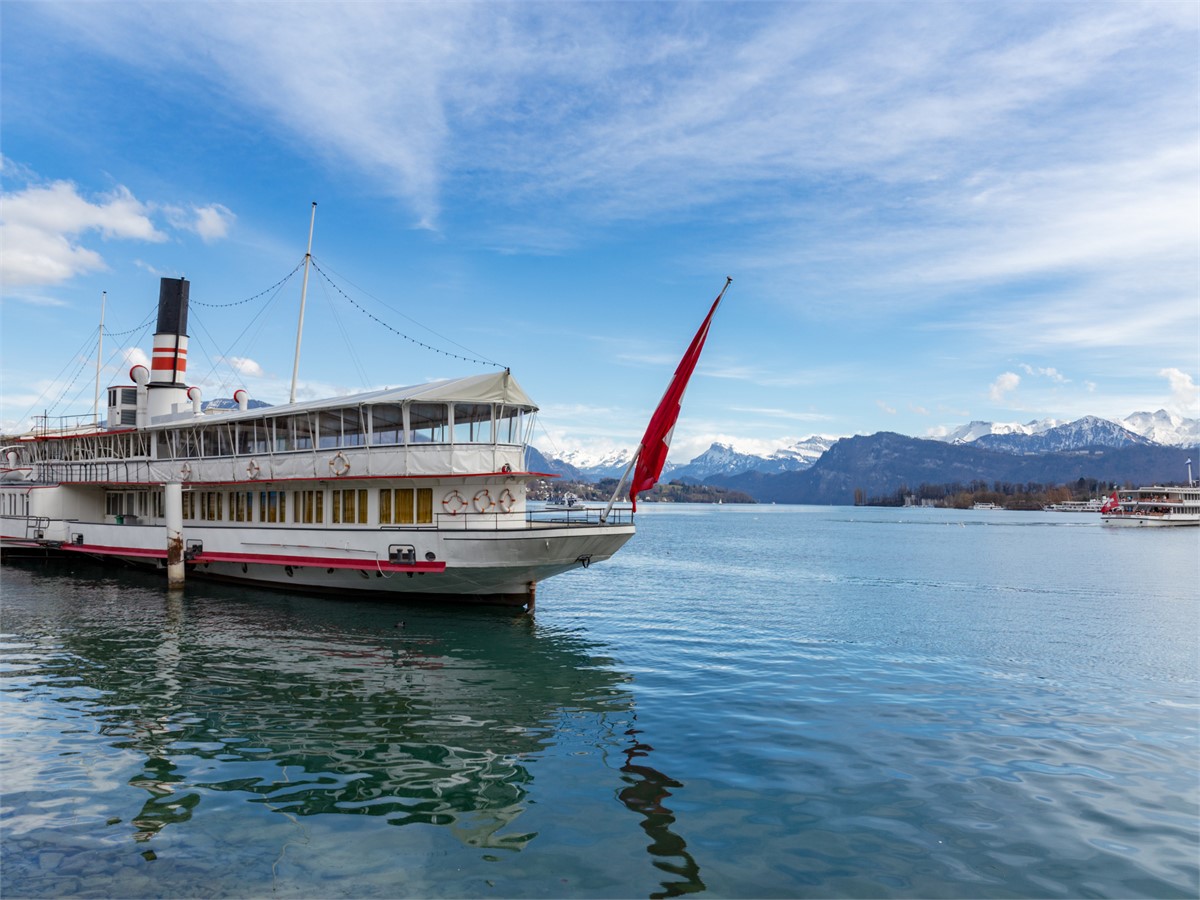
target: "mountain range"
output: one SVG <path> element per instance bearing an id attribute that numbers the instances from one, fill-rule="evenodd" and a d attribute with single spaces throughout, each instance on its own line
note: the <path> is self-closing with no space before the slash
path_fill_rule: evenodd
<path id="1" fill-rule="evenodd" d="M 973 421 L 934 439 L 920 439 L 891 434 L 891 438 L 917 442 L 906 453 L 926 456 L 932 463 L 949 462 L 935 445 L 942 444 L 997 453 L 990 470 L 978 460 L 965 468 L 986 480 L 1005 479 L 998 470 L 1008 471 L 1010 460 L 1002 457 L 1076 453 L 1098 449 L 1196 447 L 1200 442 L 1200 419 L 1183 418 L 1161 409 L 1153 413 L 1136 412 L 1118 422 L 1090 416 L 1069 422 L 1049 418 L 1023 424 Z M 667 464 L 661 480 L 734 486 L 757 496 L 746 484 L 733 484 L 736 476 L 746 475 L 752 480 L 810 470 L 836 446 L 861 439 L 814 436 L 801 441 L 783 445 L 766 454 L 747 452 L 725 443 L 715 443 L 685 465 Z M 571 481 L 591 481 L 619 477 L 628 465 L 632 452 L 624 451 L 600 457 L 588 457 L 579 450 L 550 457 L 530 447 L 527 465 L 530 470 L 557 474 Z M 960 480 L 947 474 L 943 481 Z M 867 488 L 866 482 L 854 486 Z"/>
<path id="2" fill-rule="evenodd" d="M 752 471 L 713 479 L 714 485 L 743 491 L 761 502 L 850 505 L 860 492 L 863 498 L 885 497 L 899 490 L 931 486 L 1007 483 L 1054 485 L 1094 479 L 1103 483 L 1131 484 L 1180 483 L 1185 477 L 1185 455 L 1195 461 L 1198 449 L 1137 442 L 1122 446 L 1022 454 L 984 448 L 975 443 L 957 444 L 884 432 L 838 440 L 814 465 L 804 471 L 772 475 Z"/>

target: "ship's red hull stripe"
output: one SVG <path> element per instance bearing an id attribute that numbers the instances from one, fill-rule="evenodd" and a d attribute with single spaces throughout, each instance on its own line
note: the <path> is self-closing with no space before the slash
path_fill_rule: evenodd
<path id="1" fill-rule="evenodd" d="M 422 561 L 409 564 L 398 564 L 380 560 L 353 560 L 341 558 L 312 557 L 266 554 L 203 552 L 188 561 L 196 564 L 217 563 L 239 563 L 281 566 L 344 569 L 391 572 L 422 572 L 439 573 L 445 571 L 446 563 L 442 561 Z M 164 549 L 153 549 L 65 543 L 58 549 L 94 555 L 106 555 L 155 559 L 165 559 L 168 552 Z"/>
<path id="2" fill-rule="evenodd" d="M 218 562 L 300 567 L 346 569 L 392 572 L 423 572 L 438 573 L 446 571 L 445 561 L 422 561 L 409 564 L 398 564 L 380 560 L 350 560 L 343 558 L 329 558 L 259 554 L 210 552 L 206 551 L 195 556 L 191 561 L 198 564 Z"/>

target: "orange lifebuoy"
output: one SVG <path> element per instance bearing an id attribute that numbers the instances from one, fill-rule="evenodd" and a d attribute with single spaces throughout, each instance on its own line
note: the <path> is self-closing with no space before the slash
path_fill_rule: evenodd
<path id="1" fill-rule="evenodd" d="M 456 488 L 450 492 L 443 498 L 442 502 L 443 510 L 448 514 L 455 517 L 467 508 L 468 504 Z"/>
<path id="2" fill-rule="evenodd" d="M 329 461 L 329 468 L 334 475 L 339 477 L 347 474 L 350 470 L 351 466 L 349 461 L 345 456 L 343 452 L 339 450 Z"/>
<path id="3" fill-rule="evenodd" d="M 511 513 L 516 503 L 516 499 L 510 489 L 506 488 L 499 494 L 497 505 L 502 513 Z"/>
<path id="4" fill-rule="evenodd" d="M 479 513 L 488 513 L 497 505 L 490 496 L 489 490 L 485 488 L 476 493 L 473 498 L 474 509 Z"/>

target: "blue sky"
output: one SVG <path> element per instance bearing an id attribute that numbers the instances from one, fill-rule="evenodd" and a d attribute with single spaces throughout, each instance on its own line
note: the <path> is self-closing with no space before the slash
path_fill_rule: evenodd
<path id="1" fill-rule="evenodd" d="M 192 281 L 192 374 L 210 398 L 242 386 L 271 403 L 288 399 L 300 285 L 228 308 L 271 287 L 303 258 L 311 200 L 319 201 L 313 256 L 335 285 L 396 331 L 449 352 L 506 364 L 543 409 L 536 444 L 548 450 L 631 448 L 725 275 L 734 278 L 685 401 L 672 458 L 684 462 L 718 439 L 754 450 L 817 434 L 938 433 L 972 419 L 1023 421 L 1158 410 L 1200 415 L 1200 99 L 1197 86 L 1199 6 L 1192 3 L 454 3 L 0 3 L 3 262 L 0 422 L 11 429 L 33 411 L 91 412 L 100 292 L 107 291 L 107 330 L 115 335 L 139 326 L 155 306 L 160 275 Z M 315 272 L 310 281 L 298 392 L 304 398 L 483 372 L 482 367 L 423 349 L 375 323 Z M 136 334 L 105 339 L 105 384 L 125 380 Z"/>

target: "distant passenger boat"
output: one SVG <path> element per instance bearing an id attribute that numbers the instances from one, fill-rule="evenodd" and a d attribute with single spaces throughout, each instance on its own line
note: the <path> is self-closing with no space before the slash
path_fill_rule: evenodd
<path id="1" fill-rule="evenodd" d="M 1066 501 L 1050 504 L 1044 507 L 1044 511 L 1050 511 L 1080 513 L 1100 513 L 1104 502 L 1101 498 L 1092 498 L 1085 501 Z"/>
<path id="2" fill-rule="evenodd" d="M 1114 526 L 1200 526 L 1200 486 L 1151 486 L 1129 490 L 1114 491 L 1101 510 L 1103 524 Z"/>
<path id="3" fill-rule="evenodd" d="M 971 507 L 975 510 L 1002 510 L 1003 507 L 991 502 L 977 502 Z"/>

